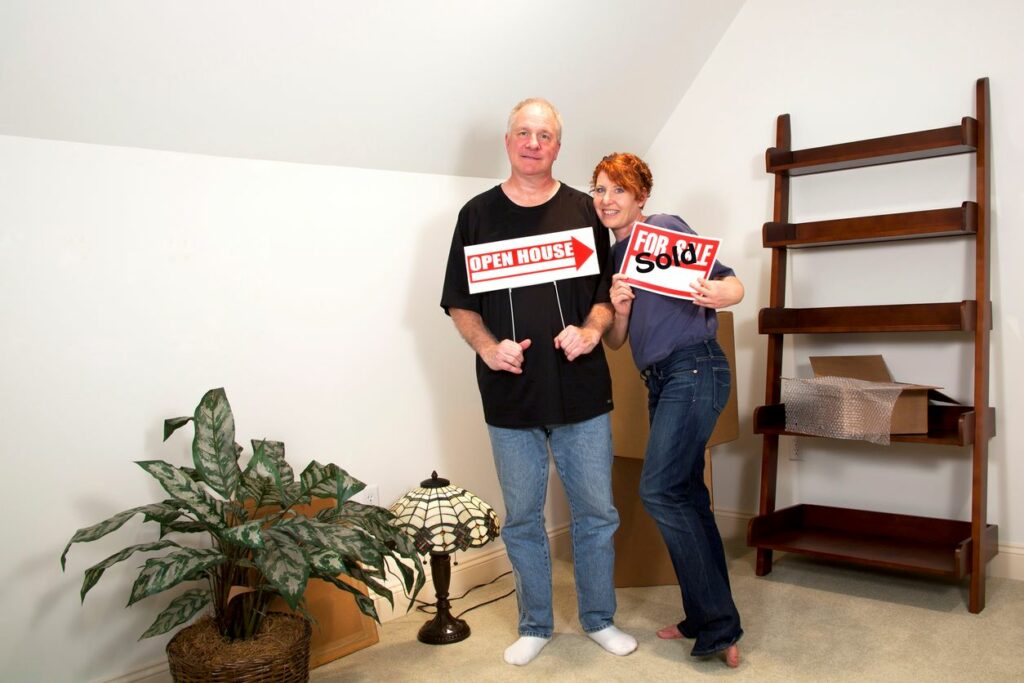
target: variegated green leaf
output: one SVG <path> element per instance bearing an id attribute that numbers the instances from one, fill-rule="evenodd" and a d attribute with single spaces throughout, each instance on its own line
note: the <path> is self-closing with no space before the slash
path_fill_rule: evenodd
<path id="1" fill-rule="evenodd" d="M 388 511 L 375 506 L 369 506 L 349 501 L 340 508 L 333 508 L 320 511 L 317 515 L 318 521 L 327 522 L 340 528 L 351 530 L 368 538 L 372 537 L 371 544 L 390 555 L 399 571 L 407 594 L 414 595 L 418 593 L 424 582 L 422 563 L 411 538 L 399 531 L 390 523 L 394 516 Z M 348 539 L 343 535 L 338 538 L 339 542 L 346 543 Z M 377 559 L 371 556 L 367 559 Z"/>
<path id="2" fill-rule="evenodd" d="M 224 389 L 214 389 L 207 392 L 196 409 L 194 417 L 195 431 L 192 448 L 194 464 L 205 482 L 215 491 L 225 498 L 230 499 L 236 496 L 241 476 L 236 456 L 234 419 Z"/>
<path id="3" fill-rule="evenodd" d="M 200 533 L 207 532 L 208 528 L 200 522 L 189 520 L 174 520 L 166 523 L 161 523 L 160 528 L 160 537 L 162 538 L 170 533 Z"/>
<path id="4" fill-rule="evenodd" d="M 313 571 L 334 576 L 348 573 L 343 557 L 334 551 L 319 548 L 309 550 L 310 563 Z"/>
<path id="5" fill-rule="evenodd" d="M 178 468 L 192 480 L 197 482 L 201 482 L 203 481 L 201 473 L 195 469 L 195 468 L 184 466 Z"/>
<path id="6" fill-rule="evenodd" d="M 394 607 L 393 593 L 375 578 L 361 568 L 361 567 L 349 565 L 348 574 L 366 585 L 371 590 L 378 595 L 383 597 L 388 601 L 392 608 Z"/>
<path id="7" fill-rule="evenodd" d="M 263 520 L 256 520 L 237 526 L 231 527 L 223 531 L 220 535 L 223 540 L 234 544 L 256 549 L 264 547 L 264 540 L 261 531 Z"/>
<path id="8" fill-rule="evenodd" d="M 263 451 L 264 455 L 276 464 L 282 483 L 292 482 L 295 478 L 293 469 L 285 458 L 285 444 L 282 442 L 266 440 L 252 440 L 254 454 L 259 450 Z"/>
<path id="9" fill-rule="evenodd" d="M 372 618 L 380 624 L 380 619 L 375 607 L 373 600 L 355 587 L 350 585 L 330 574 L 323 574 L 316 571 L 315 576 L 320 579 L 331 583 L 340 589 L 350 593 L 355 599 L 357 606 L 363 614 Z"/>
<path id="10" fill-rule="evenodd" d="M 330 525 L 324 524 L 315 519 L 300 516 L 283 520 L 277 524 L 275 528 L 288 534 L 295 540 L 312 547 L 325 547 L 330 544 L 330 540 L 325 534 L 325 530 L 329 529 Z"/>
<path id="11" fill-rule="evenodd" d="M 364 529 L 373 536 L 384 541 L 401 576 L 406 593 L 411 597 L 417 595 L 425 583 L 425 577 L 420 556 L 411 538 L 403 532 L 396 533 L 396 528 L 393 524 L 395 517 L 389 510 L 375 506 L 349 501 L 339 508 L 335 509 L 332 519 L 333 523 L 343 526 L 351 526 Z"/>
<path id="12" fill-rule="evenodd" d="M 419 573 L 415 572 L 413 568 L 409 566 L 399 559 L 393 559 L 393 562 L 388 566 L 393 566 L 397 567 L 402 583 L 404 591 L 407 596 L 411 596 L 418 593 L 425 581 L 421 566 Z"/>
<path id="13" fill-rule="evenodd" d="M 65 567 L 67 554 L 72 544 L 77 543 L 94 541 L 118 529 L 126 522 L 137 514 L 152 515 L 160 515 L 165 509 L 163 504 L 150 504 L 129 509 L 119 513 L 97 524 L 77 530 L 66 546 L 60 558 L 62 571 Z"/>
<path id="14" fill-rule="evenodd" d="M 264 531 L 265 547 L 256 552 L 254 560 L 267 581 L 276 588 L 289 606 L 295 609 L 302 598 L 309 575 L 309 558 L 304 549 L 289 535 L 272 528 Z"/>
<path id="15" fill-rule="evenodd" d="M 375 620 L 378 624 L 381 623 L 379 616 L 375 608 L 375 605 L 372 599 L 365 595 L 357 592 L 354 596 L 357 606 L 363 614 Z"/>
<path id="16" fill-rule="evenodd" d="M 153 623 L 141 636 L 139 640 L 165 633 L 176 626 L 187 621 L 206 606 L 211 603 L 212 597 L 209 589 L 201 588 L 188 590 L 177 597 L 161 612 Z"/>
<path id="17" fill-rule="evenodd" d="M 245 469 L 244 476 L 247 480 L 253 477 L 273 482 L 279 500 L 284 497 L 284 483 L 277 461 L 269 454 L 266 441 L 254 441 L 254 452 Z"/>
<path id="18" fill-rule="evenodd" d="M 313 460 L 300 475 L 300 480 L 302 484 L 303 494 L 323 498 L 333 498 L 337 500 L 339 505 L 357 493 L 365 488 L 365 484 L 351 476 L 344 470 L 333 464 L 323 465 Z"/>
<path id="19" fill-rule="evenodd" d="M 166 556 L 147 560 L 133 586 L 128 606 L 144 598 L 168 589 L 186 580 L 193 580 L 200 577 L 205 570 L 221 563 L 227 559 L 219 550 L 183 548 Z"/>
<path id="20" fill-rule="evenodd" d="M 255 508 L 260 508 L 273 505 L 279 506 L 281 502 L 280 492 L 276 484 L 269 478 L 259 476 L 254 473 L 243 473 L 242 488 L 245 498 L 252 501 Z"/>
<path id="21" fill-rule="evenodd" d="M 184 506 L 174 499 L 170 499 L 148 507 L 152 508 L 145 513 L 144 522 L 155 521 L 162 523 L 169 523 L 176 520 L 182 516 Z"/>
<path id="22" fill-rule="evenodd" d="M 376 566 L 382 561 L 382 554 L 386 549 L 381 542 L 361 528 L 344 526 L 336 524 L 326 524 L 317 522 L 317 528 L 320 536 L 323 540 L 316 545 L 324 549 L 333 551 L 344 557 L 358 558 L 362 562 Z"/>
<path id="23" fill-rule="evenodd" d="M 166 441 L 176 430 L 193 420 L 193 417 L 189 416 L 182 416 L 184 417 L 169 418 L 164 421 L 163 440 Z"/>
<path id="24" fill-rule="evenodd" d="M 213 528 L 222 528 L 226 526 L 222 503 L 209 495 L 199 484 L 191 479 L 181 470 L 163 461 L 137 461 L 137 464 L 157 479 L 165 490 L 193 513 L 199 521 Z"/>
<path id="25" fill-rule="evenodd" d="M 381 558 L 381 553 L 388 551 L 379 540 L 374 538 L 366 529 L 355 526 L 345 526 L 341 524 L 324 522 L 314 519 L 306 519 L 303 523 L 314 528 L 316 532 L 316 538 L 305 541 L 315 547 L 335 552 L 342 556 L 353 557 L 375 562 Z M 293 520 L 294 525 L 300 525 L 300 520 Z"/>
<path id="26" fill-rule="evenodd" d="M 392 541 L 391 549 L 400 555 L 411 559 L 419 556 L 412 540 L 406 533 L 394 533 L 394 525 L 395 515 L 388 510 L 377 506 L 348 501 L 338 510 L 333 522 L 344 525 L 353 525 L 363 528 L 376 537 Z"/>
<path id="27" fill-rule="evenodd" d="M 100 579 L 106 569 L 126 559 L 137 552 L 146 552 L 158 550 L 171 546 L 178 547 L 178 543 L 168 540 L 163 541 L 134 545 L 124 549 L 87 569 L 84 574 L 83 584 L 81 590 L 81 599 L 84 603 L 84 598 L 88 592 Z"/>

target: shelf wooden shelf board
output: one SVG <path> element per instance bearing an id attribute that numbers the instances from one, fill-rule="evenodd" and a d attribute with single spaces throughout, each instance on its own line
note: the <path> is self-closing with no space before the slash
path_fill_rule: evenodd
<path id="1" fill-rule="evenodd" d="M 771 573 L 774 549 L 829 559 L 958 578 L 969 574 L 968 611 L 978 614 L 985 606 L 985 564 L 997 553 L 997 527 L 987 524 L 988 441 L 995 433 L 995 410 L 989 406 L 990 340 L 992 309 L 990 294 L 990 184 L 991 132 L 989 78 L 979 78 L 975 85 L 975 117 L 963 117 L 959 125 L 793 151 L 789 113 L 776 118 L 775 145 L 765 152 L 766 171 L 774 175 L 773 221 L 763 225 L 763 245 L 771 250 L 770 307 L 759 311 L 758 332 L 769 335 L 766 359 L 766 404 L 754 410 L 754 432 L 763 435 L 759 514 L 748 525 L 748 545 L 756 547 L 755 573 L 760 577 Z M 786 430 L 786 407 L 781 401 L 784 336 L 789 334 L 955 332 L 973 340 L 973 406 L 929 405 L 927 433 L 891 435 L 891 441 L 971 447 L 970 521 L 957 522 L 807 505 L 776 511 L 780 435 L 793 434 Z M 969 236 L 974 246 L 973 263 L 954 264 L 956 271 L 973 268 L 974 291 L 970 301 L 907 304 L 849 306 L 822 308 L 787 308 L 788 248 L 961 236 Z M 974 202 L 965 202 L 959 207 L 799 223 L 790 223 L 790 177 L 967 153 L 974 154 Z"/>
<path id="2" fill-rule="evenodd" d="M 747 544 L 759 548 L 798 553 L 822 559 L 856 563 L 869 566 L 959 579 L 970 573 L 971 527 L 970 522 L 803 504 L 752 518 L 748 525 Z M 998 545 L 998 527 L 987 524 L 983 546 L 986 550 L 986 561 L 993 556 Z"/>
<path id="3" fill-rule="evenodd" d="M 961 125 L 799 150 L 788 150 L 771 147 L 766 152 L 766 172 L 796 176 L 942 156 L 976 152 L 978 143 L 977 122 L 973 117 L 963 117 Z"/>
<path id="4" fill-rule="evenodd" d="M 825 333 L 891 332 L 962 331 L 973 331 L 975 323 L 975 301 L 970 301 L 940 303 L 858 306 L 811 308 L 763 308 L 759 314 L 758 324 L 760 334 L 802 334 Z"/>
<path id="5" fill-rule="evenodd" d="M 965 201 L 961 207 L 801 223 L 784 223 L 768 222 L 763 225 L 763 246 L 767 248 L 784 247 L 811 247 L 832 245 L 968 235 L 977 234 L 977 203 Z"/>
<path id="6" fill-rule="evenodd" d="M 890 442 L 915 443 L 924 443 L 936 445 L 969 446 L 974 444 L 975 412 L 972 406 L 950 405 L 929 405 L 928 410 L 928 432 L 924 434 L 890 434 Z M 753 430 L 754 434 L 771 435 L 782 435 L 825 438 L 786 430 L 785 404 L 758 406 L 754 411 Z M 988 438 L 994 438 L 995 408 L 990 406 L 987 410 L 988 418 L 985 423 L 991 429 Z"/>

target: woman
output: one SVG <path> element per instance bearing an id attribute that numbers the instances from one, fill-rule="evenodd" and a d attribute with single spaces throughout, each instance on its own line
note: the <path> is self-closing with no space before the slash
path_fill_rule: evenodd
<path id="1" fill-rule="evenodd" d="M 603 338 L 610 347 L 619 348 L 630 336 L 632 355 L 645 380 L 649 395 L 650 432 L 640 484 L 640 498 L 662 533 L 681 587 L 685 620 L 657 631 L 659 639 L 694 638 L 693 657 L 720 653 L 731 668 L 739 665 L 740 619 L 731 595 L 725 556 L 703 478 L 705 445 L 727 400 L 731 381 L 727 359 L 715 339 L 717 326 L 716 310 L 740 302 L 745 289 L 729 267 L 716 262 L 708 279 L 699 278 L 692 286 L 693 299 L 674 298 L 631 287 L 623 274 L 614 274 L 610 297 L 615 310 L 613 324 Z M 604 157 L 594 170 L 591 187 L 596 210 L 603 224 L 613 231 L 616 241 L 612 253 L 616 272 L 621 266 L 630 231 L 636 221 L 689 234 L 696 233 L 678 216 L 642 213 L 654 182 L 648 165 L 635 155 L 614 153 Z"/>

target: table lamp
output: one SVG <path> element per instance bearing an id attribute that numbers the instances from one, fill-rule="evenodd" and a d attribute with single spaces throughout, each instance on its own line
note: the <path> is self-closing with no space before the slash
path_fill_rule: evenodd
<path id="1" fill-rule="evenodd" d="M 393 523 L 407 532 L 420 554 L 430 553 L 431 572 L 437 599 L 435 616 L 418 631 L 418 640 L 431 644 L 447 644 L 462 641 L 470 635 L 468 622 L 451 616 L 448 595 L 450 583 L 450 553 L 482 546 L 499 536 L 498 516 L 489 505 L 473 494 L 439 477 L 435 470 L 430 479 L 422 481 L 419 487 L 410 491 L 393 504 L 389 510 L 397 516 Z"/>

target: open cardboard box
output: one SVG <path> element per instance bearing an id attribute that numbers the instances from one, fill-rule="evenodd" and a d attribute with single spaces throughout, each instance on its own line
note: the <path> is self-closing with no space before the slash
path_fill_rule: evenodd
<path id="1" fill-rule="evenodd" d="M 882 355 L 865 355 L 861 356 L 813 356 L 809 358 L 815 377 L 828 376 L 844 377 L 867 381 L 898 385 L 903 388 L 893 408 L 890 430 L 890 434 L 923 434 L 928 432 L 928 405 L 930 400 L 954 404 L 959 402 L 940 392 L 935 386 L 894 382 Z"/>
<path id="2" fill-rule="evenodd" d="M 614 454 L 613 467 L 613 496 L 620 518 L 620 525 L 615 537 L 615 557 L 614 578 L 616 587 L 667 585 L 676 584 L 677 579 L 662 537 L 655 523 L 643 508 L 638 492 L 649 430 L 646 388 L 636 368 L 627 342 L 617 350 L 606 349 L 613 385 L 615 407 L 611 415 Z M 712 494 L 713 505 L 711 446 L 737 439 L 739 432 L 733 315 L 731 311 L 719 311 L 717 339 L 728 359 L 732 373 L 732 382 L 729 399 L 708 442 L 705 454 L 705 483 Z"/>

